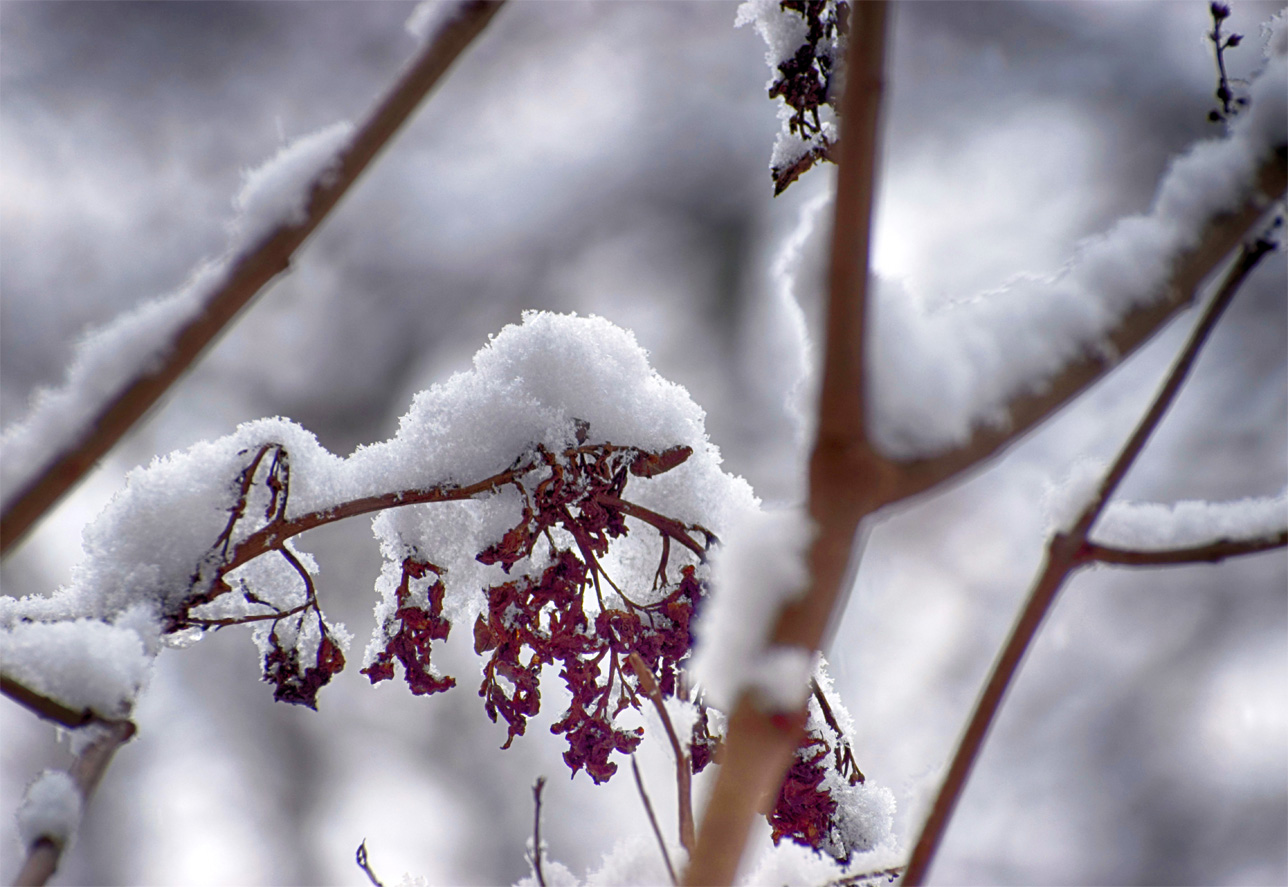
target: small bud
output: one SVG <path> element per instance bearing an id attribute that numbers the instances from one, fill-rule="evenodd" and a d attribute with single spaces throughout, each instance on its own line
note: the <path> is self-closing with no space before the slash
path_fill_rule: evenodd
<path id="1" fill-rule="evenodd" d="M 1214 123 L 1222 121 L 1222 116 L 1220 112 L 1214 109 L 1209 112 L 1208 116 L 1208 120 Z"/>
<path id="2" fill-rule="evenodd" d="M 1227 39 L 1225 44 L 1227 48 L 1233 48 L 1239 46 L 1243 36 L 1239 34 L 1232 34 Z"/>
<path id="3" fill-rule="evenodd" d="M 1229 17 L 1231 13 L 1230 7 L 1227 4 L 1219 2 L 1212 2 L 1210 6 L 1210 10 L 1214 20 L 1219 21 Z"/>
<path id="4" fill-rule="evenodd" d="M 1228 103 L 1232 99 L 1232 94 L 1228 87 L 1223 83 L 1218 88 L 1215 93 L 1216 97 L 1224 103 Z"/>

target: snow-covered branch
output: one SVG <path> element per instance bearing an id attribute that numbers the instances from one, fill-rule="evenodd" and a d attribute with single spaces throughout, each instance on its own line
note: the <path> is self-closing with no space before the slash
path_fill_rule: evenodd
<path id="1" fill-rule="evenodd" d="M 297 251 L 497 11 L 501 0 L 472 0 L 447 17 L 361 126 L 335 125 L 291 143 L 264 166 L 250 173 L 236 202 L 239 213 L 228 255 L 200 267 L 180 293 L 132 311 L 86 340 L 75 357 L 62 388 L 39 395 L 28 417 L 4 432 L 0 492 L 4 502 L 0 523 L 0 552 L 5 552 L 147 412 L 257 293 L 288 268 Z"/>

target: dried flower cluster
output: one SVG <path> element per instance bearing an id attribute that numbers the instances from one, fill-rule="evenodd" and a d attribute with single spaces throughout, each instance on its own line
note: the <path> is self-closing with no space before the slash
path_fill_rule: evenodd
<path id="1" fill-rule="evenodd" d="M 802 18 L 805 24 L 804 39 L 791 57 L 778 62 L 775 80 L 769 85 L 769 97 L 783 99 L 786 106 L 784 121 L 791 139 L 780 138 L 771 167 L 776 196 L 819 161 L 837 162 L 836 150 L 839 135 L 834 122 L 840 90 L 839 76 L 843 65 L 849 18 L 849 6 L 846 0 L 780 0 L 780 9 Z M 824 107 L 831 111 L 826 116 L 820 112 Z"/>

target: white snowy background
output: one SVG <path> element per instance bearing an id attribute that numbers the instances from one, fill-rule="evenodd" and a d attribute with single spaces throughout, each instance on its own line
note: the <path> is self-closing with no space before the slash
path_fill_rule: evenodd
<path id="1" fill-rule="evenodd" d="M 727 463 L 769 501 L 789 494 L 791 431 L 773 363 L 783 351 L 764 315 L 775 254 L 828 173 L 812 172 L 775 202 L 766 167 L 777 124 L 758 36 L 733 27 L 734 3 L 520 3 L 506 9 L 280 280 L 170 397 L 2 567 L 4 594 L 46 593 L 67 580 L 83 528 L 137 464 L 265 415 L 291 416 L 336 454 L 392 436 L 414 393 L 462 368 L 485 339 L 528 307 L 597 313 L 634 330 L 661 374 L 688 387 Z M 403 27 L 411 4 L 3 3 L 0 17 L 0 426 L 21 419 L 36 388 L 55 384 L 85 328 L 180 287 L 199 261 L 223 251 L 243 175 L 292 139 L 364 113 L 414 47 Z M 320 694 L 320 712 L 273 703 L 247 632 L 234 629 L 162 656 L 137 715 L 141 735 L 113 763 L 58 877 L 65 884 L 365 884 L 352 853 L 363 838 L 382 878 L 421 873 L 432 883 L 510 883 L 525 875 L 533 779 L 546 774 L 544 835 L 551 855 L 580 875 L 647 822 L 627 773 L 603 788 L 565 778 L 554 693 L 526 736 L 501 753 L 504 730 L 484 717 L 465 625 L 437 663 L 460 684 L 446 695 L 415 700 L 398 684 L 372 689 L 354 665 Z M 939 883 L 1284 883 L 1288 874 L 1288 559 L 1280 552 L 1217 567 L 1095 572 L 1073 580 L 1034 649 L 973 778 L 933 874 Z M 1217 129 L 1206 121 L 1215 82 L 1206 3 L 956 3 L 902 4 L 895 16 L 876 265 L 931 303 L 972 296 L 1018 273 L 1056 271 L 1079 239 L 1147 206 L 1168 157 Z M 971 482 L 891 514 L 869 535 L 862 570 L 830 652 L 837 691 L 854 716 L 856 758 L 869 779 L 896 792 L 900 832 L 912 830 L 1042 551 L 1045 491 L 1082 458 L 1112 456 L 1186 330 L 1184 319 L 1090 395 Z M 1265 262 L 1222 323 L 1187 390 L 1122 490 L 1126 498 L 1154 501 L 1276 495 L 1288 479 L 1288 318 L 1284 261 Z M 361 638 L 370 630 L 380 557 L 367 520 L 357 519 L 300 540 L 319 559 L 322 602 Z M 27 782 L 67 759 L 51 728 L 9 702 L 0 703 L 0 878 L 19 865 L 15 811 Z M 1229 59 L 1237 77 L 1259 59 L 1258 25 L 1277 5 L 1236 3 L 1230 25 L 1249 39 Z M 671 825 L 666 751 L 645 744 L 645 773 L 665 828 Z"/>

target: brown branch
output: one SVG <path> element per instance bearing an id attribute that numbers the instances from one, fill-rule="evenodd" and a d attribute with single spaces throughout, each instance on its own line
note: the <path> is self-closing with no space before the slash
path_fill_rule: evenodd
<path id="1" fill-rule="evenodd" d="M 455 61 L 494 15 L 503 0 L 474 0 L 461 6 L 460 10 L 422 50 L 367 119 L 338 159 L 338 169 L 329 170 L 314 181 L 305 221 L 276 228 L 231 261 L 224 273 L 224 281 L 207 299 L 204 306 L 159 353 L 165 357 L 125 385 L 86 425 L 68 450 L 54 455 L 42 472 L 7 503 L 0 518 L 0 555 L 8 551 L 165 393 L 258 292 L 290 266 L 292 257 Z"/>
<path id="2" fill-rule="evenodd" d="M 1064 583 L 1077 569 L 1091 562 L 1086 555 L 1089 531 L 1117 487 L 1137 458 L 1181 388 L 1205 342 L 1247 275 L 1270 249 L 1262 240 L 1243 248 L 1206 308 L 1155 397 L 1105 475 L 1097 491 L 1068 532 L 1058 532 L 1049 543 L 1044 564 L 997 659 L 955 751 L 951 765 L 919 835 L 901 883 L 910 887 L 923 884 L 938 848 L 993 723 L 1025 655 Z"/>
<path id="3" fill-rule="evenodd" d="M 810 463 L 809 512 L 818 532 L 809 553 L 810 584 L 803 597 L 784 608 L 771 632 L 771 644 L 817 651 L 842 595 L 859 521 L 878 507 L 891 481 L 891 464 L 875 455 L 866 438 L 863 391 L 863 335 L 869 265 L 868 244 L 876 179 L 888 5 L 883 1 L 851 4 L 845 87 L 840 114 L 842 128 L 825 347 L 817 436 Z M 729 884 L 736 875 L 752 822 L 763 802 L 776 796 L 804 730 L 805 714 L 764 711 L 744 692 L 730 716 L 724 758 L 698 833 L 698 844 L 684 880 L 687 885 Z"/>
<path id="4" fill-rule="evenodd" d="M 103 734 L 80 753 L 68 772 L 81 798 L 81 811 L 86 808 L 116 751 L 134 735 L 136 727 L 129 721 L 104 722 Z M 25 862 L 14 882 L 17 887 L 38 887 L 45 884 L 57 869 L 63 848 L 60 843 L 43 836 L 32 843 Z"/>
<path id="5" fill-rule="evenodd" d="M 41 717 L 72 729 L 85 726 L 96 721 L 106 721 L 90 709 L 86 708 L 78 711 L 28 688 L 20 682 L 8 676 L 0 674 L 0 693 Z"/>
<path id="6" fill-rule="evenodd" d="M 858 887 L 872 881 L 880 879 L 892 883 L 904 872 L 905 866 L 897 866 L 884 869 L 846 876 L 828 883 L 825 887 Z"/>
<path id="7" fill-rule="evenodd" d="M 546 887 L 542 866 L 542 857 L 540 830 L 542 792 L 546 781 L 544 777 L 538 777 L 533 786 L 534 808 L 533 843 L 533 862 L 536 881 L 540 887 Z"/>
<path id="8" fill-rule="evenodd" d="M 891 502 L 909 498 L 974 471 L 1048 419 L 1149 340 L 1169 320 L 1192 302 L 1202 283 L 1249 234 L 1265 214 L 1268 203 L 1283 198 L 1288 187 L 1288 147 L 1281 146 L 1263 159 L 1254 184 L 1237 211 L 1212 218 L 1201 233 L 1198 246 L 1177 258 L 1168 281 L 1161 287 L 1166 297 L 1130 312 L 1108 338 L 1108 347 L 1068 365 L 1038 393 L 1023 394 L 1008 403 L 1009 426 L 1002 428 L 980 428 L 964 447 L 935 457 L 900 464 L 901 478 L 889 495 Z"/>
<path id="9" fill-rule="evenodd" d="M 650 824 L 658 844 L 672 884 L 676 884 L 677 880 L 668 851 L 649 798 L 645 789 L 640 771 L 633 753 L 630 758 L 634 778 L 637 789 L 642 801 Z"/>
<path id="10" fill-rule="evenodd" d="M 692 856 L 696 844 L 694 819 L 692 810 L 691 793 L 692 771 L 689 757 L 675 730 L 666 708 L 664 699 L 655 678 L 637 652 L 631 652 L 628 660 L 638 679 L 641 687 L 655 707 L 660 717 L 675 755 L 676 769 L 678 820 L 678 832 L 681 846 Z"/>
<path id="11" fill-rule="evenodd" d="M 1288 546 L 1288 530 L 1281 530 L 1276 534 L 1257 539 L 1221 539 L 1200 545 L 1166 550 L 1129 550 L 1088 541 L 1083 548 L 1083 556 L 1089 561 L 1128 567 L 1180 565 L 1203 563 L 1216 563 L 1232 557 L 1261 553 Z"/>

